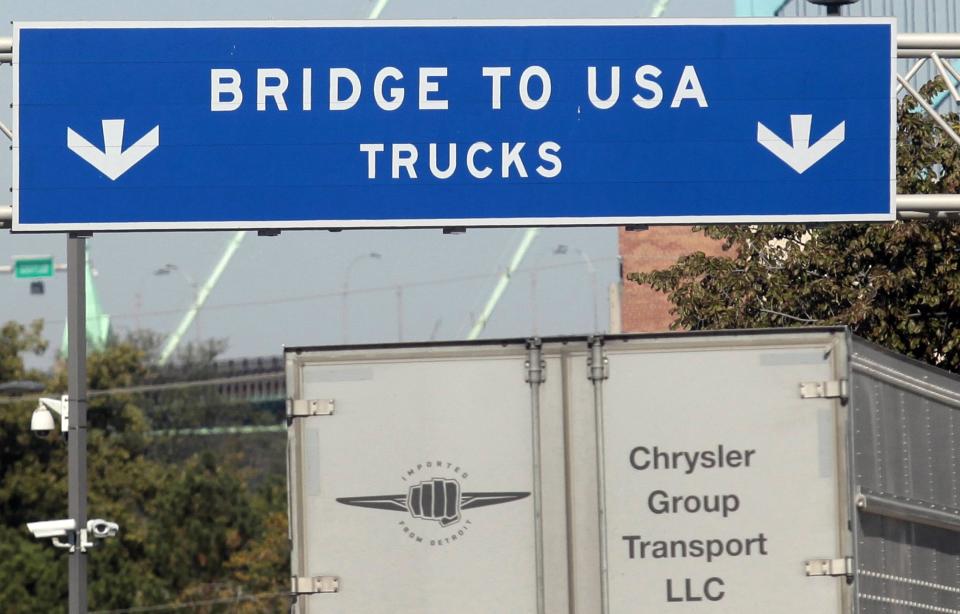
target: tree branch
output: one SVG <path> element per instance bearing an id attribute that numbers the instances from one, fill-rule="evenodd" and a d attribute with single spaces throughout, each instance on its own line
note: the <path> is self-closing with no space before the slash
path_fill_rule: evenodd
<path id="1" fill-rule="evenodd" d="M 774 310 L 764 309 L 766 308 L 757 308 L 761 312 L 766 313 L 783 317 L 794 321 L 806 323 L 817 323 L 821 321 L 819 320 L 799 317 L 788 314 Z"/>

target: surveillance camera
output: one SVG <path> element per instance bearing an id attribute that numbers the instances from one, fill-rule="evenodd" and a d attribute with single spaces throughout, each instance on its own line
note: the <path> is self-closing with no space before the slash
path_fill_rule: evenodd
<path id="1" fill-rule="evenodd" d="M 69 428 L 69 414 L 68 397 L 64 394 L 60 399 L 40 398 L 37 408 L 34 411 L 31 420 L 31 429 L 37 436 L 45 438 L 49 436 L 54 429 L 55 424 L 53 414 L 55 413 L 60 416 L 60 428 L 62 433 L 66 434 Z"/>
<path id="2" fill-rule="evenodd" d="M 101 519 L 90 519 L 87 524 L 87 530 L 91 533 L 93 537 L 101 539 L 115 536 L 119 529 L 119 524 Z"/>
<path id="3" fill-rule="evenodd" d="M 46 438 L 51 434 L 55 426 L 53 414 L 42 404 L 33 411 L 31 422 L 31 431 L 39 437 Z"/>
<path id="4" fill-rule="evenodd" d="M 27 524 L 28 530 L 38 539 L 67 537 L 66 536 L 76 530 L 76 521 L 73 519 L 63 519 L 61 520 L 56 520 L 35 522 Z"/>

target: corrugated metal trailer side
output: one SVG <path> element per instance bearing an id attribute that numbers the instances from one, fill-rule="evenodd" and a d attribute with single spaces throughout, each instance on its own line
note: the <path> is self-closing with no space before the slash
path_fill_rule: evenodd
<path id="1" fill-rule="evenodd" d="M 851 361 L 852 379 L 854 496 L 858 508 L 855 549 L 858 614 L 930 612 L 960 614 L 960 416 L 960 378 L 904 358 L 855 338 Z"/>

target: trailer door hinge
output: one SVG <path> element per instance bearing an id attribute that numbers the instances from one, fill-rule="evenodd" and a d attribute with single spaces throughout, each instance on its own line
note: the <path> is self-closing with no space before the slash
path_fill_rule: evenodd
<path id="1" fill-rule="evenodd" d="M 527 358 L 525 362 L 526 375 L 525 382 L 532 384 L 543 384 L 546 380 L 546 364 L 542 357 L 541 341 L 537 338 L 528 340 L 527 348 Z"/>
<path id="2" fill-rule="evenodd" d="M 838 398 L 845 402 L 849 397 L 849 387 L 847 379 L 840 380 L 809 382 L 802 382 L 800 385 L 800 396 L 804 399 L 827 398 Z"/>
<path id="3" fill-rule="evenodd" d="M 335 408 L 335 401 L 332 399 L 288 399 L 287 406 L 287 414 L 288 418 L 317 416 L 328 416 L 334 414 Z"/>
<path id="4" fill-rule="evenodd" d="M 291 593 L 296 594 L 339 593 L 339 578 L 335 576 L 299 577 L 295 576 L 291 578 Z"/>
<path id="5" fill-rule="evenodd" d="M 852 556 L 833 559 L 817 559 L 806 561 L 806 573 L 807 577 L 825 576 L 840 577 L 838 576 L 852 577 L 854 573 Z"/>
<path id="6" fill-rule="evenodd" d="M 609 361 L 604 350 L 603 338 L 598 336 L 590 338 L 589 345 L 589 353 L 587 357 L 588 379 L 594 383 L 609 379 Z"/>

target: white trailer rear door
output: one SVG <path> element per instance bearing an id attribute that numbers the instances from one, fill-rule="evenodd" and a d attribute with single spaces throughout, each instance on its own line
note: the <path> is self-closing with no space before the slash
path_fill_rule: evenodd
<path id="1" fill-rule="evenodd" d="M 829 382 L 837 377 L 834 337 L 807 335 L 794 337 L 704 337 L 609 341 L 604 348 L 610 377 L 602 381 L 602 450 L 606 528 L 604 537 L 592 538 L 593 531 L 577 531 L 576 552 L 591 552 L 590 539 L 603 539 L 606 545 L 608 614 L 653 613 L 743 614 L 749 612 L 800 614 L 842 612 L 841 580 L 806 576 L 805 562 L 812 559 L 841 557 L 845 527 L 842 425 L 845 410 L 835 398 L 801 398 L 801 384 Z M 597 502 L 596 468 L 579 464 L 574 471 L 573 517 L 586 517 Z M 588 397 L 592 383 L 584 377 L 572 381 L 580 399 Z M 587 372 L 586 356 L 581 356 L 570 372 Z M 583 578 L 595 577 L 595 570 L 578 566 L 574 573 Z M 590 420 L 572 422 L 579 430 L 594 425 Z M 578 434 L 573 442 L 588 442 L 590 437 Z"/>
<path id="2" fill-rule="evenodd" d="M 537 608 L 530 389 L 524 378 L 525 348 L 478 347 L 449 349 L 337 353 L 336 357 L 304 362 L 292 372 L 291 390 L 299 401 L 298 410 L 333 414 L 294 418 L 290 434 L 291 494 L 294 574 L 300 578 L 336 578 L 336 592 L 299 596 L 297 610 L 309 614 L 475 614 L 535 612 Z"/>

